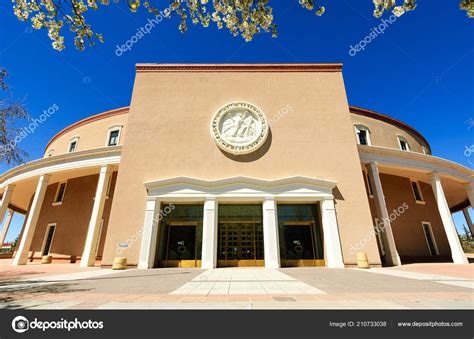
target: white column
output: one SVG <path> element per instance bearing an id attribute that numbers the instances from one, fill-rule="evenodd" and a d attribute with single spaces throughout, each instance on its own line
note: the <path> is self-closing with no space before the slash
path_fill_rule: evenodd
<path id="1" fill-rule="evenodd" d="M 327 267 L 332 268 L 344 268 L 344 264 L 342 254 L 340 239 L 337 222 L 334 201 L 333 199 L 326 199 L 321 202 L 322 218 L 322 222 L 326 260 Z"/>
<path id="2" fill-rule="evenodd" d="M 50 177 L 51 176 L 46 174 L 39 177 L 38 183 L 28 216 L 23 232 L 20 243 L 18 247 L 17 251 L 12 263 L 14 265 L 24 265 L 27 263 L 29 251 L 32 242 L 40 212 L 46 191 Z"/>
<path id="3" fill-rule="evenodd" d="M 97 253 L 96 252 L 98 247 L 96 242 L 100 241 L 99 237 L 100 229 L 107 191 L 107 187 L 111 173 L 110 167 L 106 166 L 101 167 L 95 196 L 91 217 L 89 223 L 85 244 L 80 264 L 81 267 L 85 267 L 94 266 Z"/>
<path id="4" fill-rule="evenodd" d="M 217 251 L 218 229 L 218 205 L 217 200 L 213 197 L 209 198 L 206 198 L 204 205 L 203 222 L 202 256 L 201 267 L 205 269 L 212 269 L 217 267 Z"/>
<path id="5" fill-rule="evenodd" d="M 437 172 L 431 173 L 431 182 L 433 191 L 437 202 L 438 208 L 448 240 L 451 249 L 451 253 L 452 257 L 454 263 L 461 264 L 467 264 L 468 261 L 462 248 L 451 214 L 444 192 L 442 185 L 441 180 Z"/>
<path id="6" fill-rule="evenodd" d="M 266 197 L 263 203 L 263 228 L 264 248 L 264 252 L 265 268 L 280 268 L 280 262 L 279 239 L 278 228 L 277 211 L 276 202 L 274 197 Z"/>
<path id="7" fill-rule="evenodd" d="M 469 207 L 465 207 L 467 208 L 462 209 L 462 211 L 466 220 L 469 230 L 471 234 L 471 236 L 474 236 L 473 229 L 472 219 L 471 218 L 469 212 Z"/>
<path id="8" fill-rule="evenodd" d="M 381 182 L 377 165 L 375 162 L 371 162 L 368 166 L 368 170 L 369 176 L 373 184 L 374 192 L 373 191 L 375 202 L 376 208 L 379 219 L 383 221 L 384 230 L 381 234 L 384 241 L 386 252 L 385 256 L 389 264 L 396 266 L 401 265 L 401 261 L 397 250 L 394 238 L 390 220 L 388 212 Z"/>
<path id="9" fill-rule="evenodd" d="M 155 198 L 148 198 L 146 205 L 144 224 L 142 234 L 142 239 L 140 252 L 140 256 L 138 265 L 138 269 L 148 269 L 153 268 L 155 259 L 157 242 L 158 240 L 158 220 L 156 217 L 161 203 Z"/>
<path id="10" fill-rule="evenodd" d="M 15 187 L 14 185 L 8 185 L 5 189 L 3 193 L 2 199 L 0 203 L 0 223 L 3 221 L 4 217 L 9 205 L 13 191 Z"/>
<path id="11" fill-rule="evenodd" d="M 3 223 L 1 232 L 0 233 L 0 246 L 2 245 L 8 232 L 10 226 L 14 213 L 14 211 L 9 209 L 7 211 L 7 215 Z"/>

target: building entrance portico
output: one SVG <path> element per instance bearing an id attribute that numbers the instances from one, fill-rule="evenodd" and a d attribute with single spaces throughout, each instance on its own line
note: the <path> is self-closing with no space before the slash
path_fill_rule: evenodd
<path id="1" fill-rule="evenodd" d="M 206 268 L 252 266 L 264 266 L 268 268 L 277 268 L 281 266 L 316 266 L 343 267 L 342 255 L 332 193 L 334 182 L 304 177 L 294 177 L 271 181 L 242 177 L 212 181 L 200 180 L 189 178 L 173 178 L 146 184 L 148 199 L 138 268 L 167 267 L 199 267 Z M 278 219 L 281 212 L 281 224 Z"/>

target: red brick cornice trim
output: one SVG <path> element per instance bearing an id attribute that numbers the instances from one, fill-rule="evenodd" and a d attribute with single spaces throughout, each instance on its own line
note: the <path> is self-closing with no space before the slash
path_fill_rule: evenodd
<path id="1" fill-rule="evenodd" d="M 55 135 L 47 144 L 45 148 L 45 152 L 53 142 L 66 133 L 79 127 L 86 124 L 103 119 L 111 117 L 116 115 L 125 114 L 129 112 L 129 106 L 119 108 L 100 113 L 86 118 L 79 121 L 65 128 Z"/>
<path id="2" fill-rule="evenodd" d="M 396 126 L 406 130 L 412 133 L 427 145 L 429 153 L 431 154 L 431 147 L 427 140 L 423 136 L 422 134 L 412 127 L 396 119 L 386 115 L 367 109 L 354 106 L 349 106 L 350 112 L 356 114 L 380 120 Z"/>
<path id="3" fill-rule="evenodd" d="M 305 64 L 300 64 L 136 64 L 136 72 L 341 72 L 343 65 L 339 63 L 315 64 Z"/>

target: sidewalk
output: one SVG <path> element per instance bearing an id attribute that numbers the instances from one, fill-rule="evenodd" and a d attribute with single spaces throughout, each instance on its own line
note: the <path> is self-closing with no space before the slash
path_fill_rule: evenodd
<path id="1" fill-rule="evenodd" d="M 79 266 L 79 262 L 73 264 L 69 263 L 55 263 L 43 265 L 38 261 L 19 266 L 12 266 L 11 264 L 13 259 L 0 259 L 0 282 L 7 280 L 27 279 L 34 278 L 41 278 L 58 275 L 79 272 L 100 271 L 101 269 L 99 265 L 94 267 L 82 268 Z"/>
<path id="2" fill-rule="evenodd" d="M 424 273 L 428 274 L 439 275 L 463 279 L 467 279 L 474 280 L 474 264 L 464 265 L 448 263 L 426 263 L 422 264 L 409 264 L 401 266 L 388 268 L 388 270 L 396 270 L 408 272 Z"/>
<path id="3" fill-rule="evenodd" d="M 65 264 L 39 265 L 32 264 L 4 270 L 0 265 L 0 308 L 7 309 L 27 308 L 32 309 L 245 309 L 437 309 L 474 309 L 473 277 L 473 265 L 434 264 L 421 264 L 371 270 L 312 268 L 286 268 L 277 270 L 261 268 L 233 268 L 209 270 L 172 268 L 145 270 L 112 271 L 95 267 L 83 269 L 77 265 Z"/>
<path id="4" fill-rule="evenodd" d="M 427 264 L 423 265 L 419 264 L 410 265 L 388 268 L 375 268 L 367 271 L 369 272 L 388 275 L 418 280 L 435 282 L 448 285 L 457 286 L 474 289 L 474 267 L 465 265 L 445 264 Z"/>

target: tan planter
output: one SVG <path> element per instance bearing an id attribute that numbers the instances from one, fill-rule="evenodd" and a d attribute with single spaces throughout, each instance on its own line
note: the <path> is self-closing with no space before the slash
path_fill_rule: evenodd
<path id="1" fill-rule="evenodd" d="M 358 252 L 356 258 L 357 256 L 357 262 L 358 268 L 365 269 L 366 269 L 370 268 L 368 259 L 367 254 L 368 253 L 362 252 Z"/>
<path id="2" fill-rule="evenodd" d="M 122 270 L 127 268 L 127 258 L 125 257 L 118 257 L 114 258 L 112 269 L 115 270 Z"/>
<path id="3" fill-rule="evenodd" d="M 42 264 L 50 264 L 52 261 L 52 256 L 50 255 L 44 255 L 46 256 L 42 256 L 41 263 Z"/>

